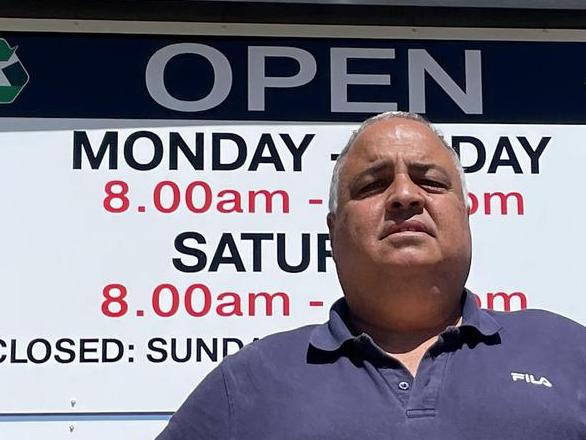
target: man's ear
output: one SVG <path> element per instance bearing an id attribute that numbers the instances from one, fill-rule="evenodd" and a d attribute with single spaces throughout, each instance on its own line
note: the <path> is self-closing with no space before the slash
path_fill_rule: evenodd
<path id="1" fill-rule="evenodd" d="M 334 247 L 335 227 L 335 223 L 336 219 L 335 214 L 331 212 L 327 214 L 327 218 L 326 219 L 329 232 L 330 244 L 332 251 L 332 257 L 334 254 Z"/>

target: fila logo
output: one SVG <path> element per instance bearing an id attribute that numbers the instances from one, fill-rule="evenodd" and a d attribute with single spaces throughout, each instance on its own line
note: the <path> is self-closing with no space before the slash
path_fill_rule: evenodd
<path id="1" fill-rule="evenodd" d="M 545 377 L 541 377 L 540 379 L 536 380 L 533 374 L 523 373 L 511 372 L 511 376 L 514 383 L 515 382 L 520 380 L 531 384 L 538 385 L 542 385 L 546 387 L 551 388 L 553 384 Z"/>

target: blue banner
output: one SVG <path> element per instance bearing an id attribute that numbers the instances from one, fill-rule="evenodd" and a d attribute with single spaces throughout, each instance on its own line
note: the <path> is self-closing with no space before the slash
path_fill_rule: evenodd
<path id="1" fill-rule="evenodd" d="M 434 122 L 449 123 L 586 123 L 586 43 L 558 42 L 466 41 L 386 39 L 294 38 L 259 37 L 106 35 L 89 34 L 13 33 L 1 34 L 0 47 L 0 117 L 172 119 L 241 121 L 361 121 L 371 114 L 386 110 L 407 110 L 421 113 Z"/>

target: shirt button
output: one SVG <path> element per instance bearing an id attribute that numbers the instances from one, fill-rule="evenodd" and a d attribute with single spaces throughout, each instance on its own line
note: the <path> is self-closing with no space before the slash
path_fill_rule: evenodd
<path id="1" fill-rule="evenodd" d="M 408 382 L 403 381 L 398 384 L 398 385 L 401 390 L 408 390 L 410 386 Z"/>

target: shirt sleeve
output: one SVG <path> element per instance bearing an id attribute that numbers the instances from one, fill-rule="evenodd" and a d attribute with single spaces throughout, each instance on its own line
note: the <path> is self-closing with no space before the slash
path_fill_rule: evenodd
<path id="1" fill-rule="evenodd" d="M 231 428 L 230 422 L 231 416 L 231 405 L 223 369 L 223 363 L 215 369 L 199 384 L 169 421 L 168 425 L 155 440 L 229 440 Z"/>

